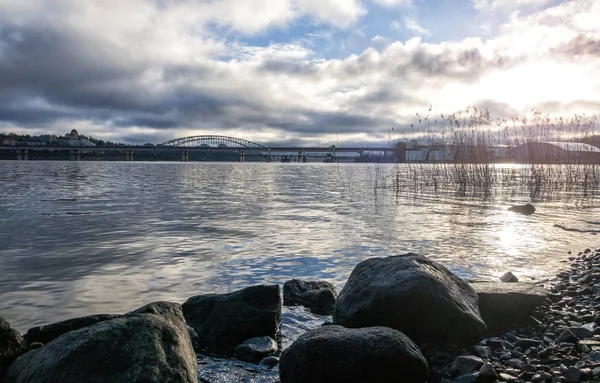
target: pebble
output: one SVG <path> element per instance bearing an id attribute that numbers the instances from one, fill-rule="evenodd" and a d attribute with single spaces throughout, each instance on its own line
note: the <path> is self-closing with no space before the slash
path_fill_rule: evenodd
<path id="1" fill-rule="evenodd" d="M 437 370 L 442 382 L 484 383 L 501 382 L 560 383 L 576 383 L 600 380 L 600 252 L 586 251 L 570 258 L 570 271 L 560 271 L 550 287 L 547 299 L 534 313 L 535 320 L 533 325 L 517 329 L 498 337 L 486 339 L 472 348 L 473 356 L 463 355 L 453 358 Z M 455 355 L 465 352 L 457 349 Z"/>

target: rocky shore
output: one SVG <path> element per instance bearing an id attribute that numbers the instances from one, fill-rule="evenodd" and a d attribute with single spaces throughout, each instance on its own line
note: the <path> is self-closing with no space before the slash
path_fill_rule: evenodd
<path id="1" fill-rule="evenodd" d="M 560 272 L 555 279 L 545 284 L 516 282 L 515 275 L 502 276 L 506 282 L 467 283 L 436 262 L 416 254 L 369 259 L 358 264 L 339 295 L 328 282 L 292 280 L 280 285 L 254 286 L 227 294 L 208 294 L 191 297 L 184 303 L 154 302 L 125 314 L 104 314 L 72 319 L 30 329 L 23 336 L 0 317 L 0 383 L 25 382 L 283 382 L 427 382 L 431 383 L 562 382 L 574 383 L 600 380 L 600 251 L 587 250 L 569 258 L 569 268 Z M 311 318 L 303 334 L 288 333 L 291 312 Z"/>

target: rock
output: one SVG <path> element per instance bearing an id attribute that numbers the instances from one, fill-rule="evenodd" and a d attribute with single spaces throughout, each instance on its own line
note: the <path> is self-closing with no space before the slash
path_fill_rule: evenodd
<path id="1" fill-rule="evenodd" d="M 11 328 L 9 322 L 0 317 L 0 380 L 15 359 L 25 351 L 25 343 L 23 338 L 17 330 Z"/>
<path id="2" fill-rule="evenodd" d="M 448 379 L 443 379 L 439 382 L 442 383 L 476 383 L 480 381 L 479 373 L 475 372 L 477 373 L 472 373 L 463 375 L 453 379 L 452 380 Z"/>
<path id="3" fill-rule="evenodd" d="M 35 327 L 28 330 L 24 337 L 28 343 L 39 342 L 45 344 L 70 331 L 77 330 L 101 322 L 121 317 L 121 315 L 103 314 L 96 315 L 92 315 L 83 317 L 74 318 L 47 325 Z"/>
<path id="4" fill-rule="evenodd" d="M 321 314 L 330 315 L 333 310 L 337 295 L 335 288 L 331 283 L 323 281 L 306 281 L 294 279 L 286 282 L 283 287 L 283 304 L 287 306 L 300 305 L 307 307 L 317 314 Z"/>
<path id="5" fill-rule="evenodd" d="M 519 282 L 518 278 L 511 272 L 506 272 L 500 277 L 500 281 L 502 282 L 509 283 Z"/>
<path id="6" fill-rule="evenodd" d="M 155 314 L 163 316 L 175 318 L 179 319 L 183 323 L 185 323 L 185 319 L 183 314 L 183 310 L 181 305 L 177 303 L 162 301 L 158 301 L 143 306 L 125 315 L 129 315 L 145 313 Z"/>
<path id="7" fill-rule="evenodd" d="M 563 375 L 568 383 L 576 383 L 580 382 L 581 376 L 581 372 L 578 368 L 574 367 L 569 367 L 564 371 Z"/>
<path id="8" fill-rule="evenodd" d="M 473 345 L 473 350 L 476 356 L 477 356 L 484 359 L 490 359 L 492 355 L 490 348 L 486 346 L 475 345 L 474 347 Z"/>
<path id="9" fill-rule="evenodd" d="M 150 314 L 138 314 L 101 322 L 91 326 L 68 332 L 48 343 L 43 347 L 29 352 L 19 357 L 12 365 L 4 378 L 3 383 L 81 383 L 104 382 L 118 383 L 135 382 L 197 382 L 197 360 L 185 324 L 173 317 Z"/>
<path id="10" fill-rule="evenodd" d="M 477 293 L 479 297 L 479 308 L 481 315 L 488 328 L 487 335 L 498 335 L 518 327 L 518 325 L 526 325 L 536 323 L 531 318 L 536 308 L 543 303 L 547 292 L 542 286 L 536 284 L 526 283 L 479 282 L 470 284 Z"/>
<path id="11" fill-rule="evenodd" d="M 275 337 L 281 323 L 282 296 L 278 285 L 258 285 L 227 294 L 215 294 L 199 295 L 188 299 L 182 306 L 186 321 L 197 332 L 199 346 L 211 352 L 227 355 L 231 354 L 236 346 L 251 338 L 263 336 Z"/>
<path id="12" fill-rule="evenodd" d="M 521 338 L 516 341 L 515 345 L 516 347 L 520 347 L 524 350 L 525 350 L 532 347 L 537 347 L 541 345 L 541 341 L 539 340 L 532 339 L 526 338 Z"/>
<path id="13" fill-rule="evenodd" d="M 579 339 L 576 335 L 572 334 L 574 333 L 568 329 L 565 329 L 556 339 L 558 343 L 565 343 L 563 342 L 577 344 Z"/>
<path id="14" fill-rule="evenodd" d="M 384 326 L 396 329 L 405 333 L 418 344 L 429 342 L 433 344 L 448 342 L 460 345 L 476 343 L 481 339 L 486 327 L 479 314 L 477 303 L 477 295 L 470 286 L 443 266 L 422 256 L 410 253 L 386 258 L 371 258 L 360 263 L 354 268 L 335 305 L 333 316 L 333 323 L 352 328 L 375 326 Z"/>
<path id="15" fill-rule="evenodd" d="M 530 215 L 534 213 L 536 210 L 534 206 L 529 203 L 528 203 L 524 205 L 517 205 L 511 206 L 508 210 L 526 215 Z"/>
<path id="16" fill-rule="evenodd" d="M 343 383 L 365 382 L 380 383 L 387 382 L 420 383 L 426 381 L 428 372 L 427 364 L 418 347 L 404 333 L 385 327 L 373 327 L 353 329 L 332 325 L 310 330 L 302 335 L 282 353 L 279 367 L 281 383 L 314 382 Z"/>
<path id="17" fill-rule="evenodd" d="M 586 328 L 581 326 L 576 326 L 578 327 L 570 327 L 567 329 L 577 337 L 580 338 L 589 338 L 593 336 L 593 332 Z"/>
<path id="18" fill-rule="evenodd" d="M 488 362 L 489 363 L 485 363 L 480 367 L 479 372 L 480 380 L 483 382 L 493 382 L 497 380 L 498 379 L 498 375 L 495 370 L 492 364 Z"/>
<path id="19" fill-rule="evenodd" d="M 259 363 L 263 359 L 278 350 L 277 343 L 273 339 L 267 336 L 257 337 L 249 339 L 235 348 L 235 358 L 244 361 L 252 363 Z"/>
<path id="20" fill-rule="evenodd" d="M 452 371 L 457 375 L 464 375 L 478 370 L 484 364 L 483 360 L 477 357 L 468 355 L 469 356 L 458 356 L 453 363 L 451 367 L 451 371 Z"/>
<path id="21" fill-rule="evenodd" d="M 272 368 L 279 363 L 279 358 L 278 358 L 274 356 L 267 356 L 267 357 L 260 361 L 259 365 L 268 368 Z"/>

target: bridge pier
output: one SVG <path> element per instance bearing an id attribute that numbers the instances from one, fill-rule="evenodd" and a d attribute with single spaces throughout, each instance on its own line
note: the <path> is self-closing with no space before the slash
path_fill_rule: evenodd
<path id="1" fill-rule="evenodd" d="M 17 153 L 17 160 L 22 160 L 27 161 L 28 159 L 28 150 L 26 149 L 19 150 L 18 148 Z"/>
<path id="2" fill-rule="evenodd" d="M 245 162 L 245 152 L 242 150 L 240 150 L 239 153 L 239 162 Z"/>
<path id="3" fill-rule="evenodd" d="M 303 153 L 302 151 L 298 151 L 298 162 L 302 162 Z"/>
<path id="4" fill-rule="evenodd" d="M 183 151 L 182 154 L 181 161 L 184 162 L 188 162 L 188 151 Z"/>
<path id="5" fill-rule="evenodd" d="M 135 151 L 131 150 L 129 152 L 129 161 L 134 161 L 134 152 Z"/>

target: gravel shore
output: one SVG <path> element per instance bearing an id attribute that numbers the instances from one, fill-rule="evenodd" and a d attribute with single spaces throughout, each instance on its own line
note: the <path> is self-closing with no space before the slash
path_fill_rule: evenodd
<path id="1" fill-rule="evenodd" d="M 437 353 L 431 356 L 432 381 L 469 383 L 492 382 L 564 382 L 573 383 L 593 381 L 600 381 L 600 284 L 600 249 L 596 250 L 587 249 L 577 255 L 568 257 L 570 264 L 568 269 L 560 271 L 550 283 L 548 296 L 532 316 L 537 324 L 511 331 L 499 337 L 485 339 L 469 351 L 463 350 L 457 359 L 445 353 Z"/>

